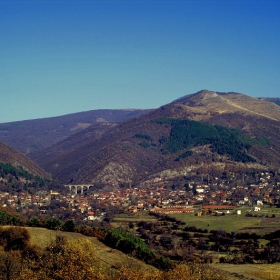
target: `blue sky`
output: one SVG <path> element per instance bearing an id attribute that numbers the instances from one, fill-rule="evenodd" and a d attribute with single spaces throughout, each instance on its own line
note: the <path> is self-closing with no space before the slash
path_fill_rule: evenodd
<path id="1" fill-rule="evenodd" d="M 280 1 L 225 1 L 128 1 L 5 1 L 1 0 L 0 5 L 0 94 L 1 102 L 0 123 L 13 121 L 56 116 L 77 112 L 98 109 L 141 108 L 156 108 L 180 97 L 204 89 L 227 92 L 233 91 L 256 97 L 279 97 L 280 81 Z"/>

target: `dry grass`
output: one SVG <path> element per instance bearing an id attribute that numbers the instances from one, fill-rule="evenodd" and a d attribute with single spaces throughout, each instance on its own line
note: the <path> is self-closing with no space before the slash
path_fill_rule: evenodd
<path id="1" fill-rule="evenodd" d="M 264 280 L 279 280 L 280 278 L 280 264 L 273 264 L 271 265 L 253 265 L 252 267 L 256 268 L 257 269 L 249 272 L 247 273 L 254 276 L 255 276 Z"/>
<path id="2" fill-rule="evenodd" d="M 89 237 L 76 233 L 53 231 L 42 228 L 27 228 L 30 234 L 32 243 L 42 248 L 46 247 L 48 245 L 53 241 L 54 241 L 57 235 L 65 236 L 69 241 L 85 240 L 90 241 L 96 253 L 97 258 L 108 267 L 118 267 L 119 273 L 124 275 L 128 272 L 131 273 L 134 268 L 136 274 L 142 271 L 142 275 L 139 279 L 174 279 L 179 276 L 168 274 L 164 276 L 157 269 L 131 257 L 128 256 L 117 250 L 112 249 L 106 246 L 94 237 Z M 215 274 L 217 277 L 222 269 L 224 272 L 225 279 L 242 279 L 244 278 L 234 277 L 230 275 L 238 275 L 241 277 L 246 277 L 249 279 L 278 280 L 280 279 L 280 264 L 266 265 L 268 264 L 258 265 L 243 265 L 215 264 L 212 267 L 214 273 L 214 268 L 218 268 L 212 276 L 213 278 L 210 277 L 210 269 L 207 273 L 209 277 L 208 279 L 215 279 Z M 189 269 L 183 266 L 175 272 L 177 273 L 181 269 L 185 270 Z M 133 278 L 131 274 L 130 279 L 137 279 L 137 277 Z M 192 279 L 201 279 L 199 278 L 189 278 Z M 222 278 L 220 274 L 218 279 Z"/>
<path id="3" fill-rule="evenodd" d="M 102 243 L 95 237 L 88 237 L 78 233 L 65 232 L 59 231 L 54 231 L 43 228 L 27 227 L 27 229 L 31 237 L 31 243 L 43 248 L 47 246 L 56 239 L 57 235 L 66 237 L 69 241 L 76 240 L 88 240 L 92 245 L 94 249 L 99 260 L 108 266 L 111 267 L 121 266 L 129 263 L 134 266 L 141 267 L 146 270 L 150 270 L 152 271 L 157 270 L 152 266 L 148 265 L 123 253 L 119 251 L 106 246 Z"/>
<path id="4" fill-rule="evenodd" d="M 229 280 L 244 279 L 250 279 L 256 280 L 254 279 L 263 280 L 279 280 L 280 278 L 280 265 L 279 263 L 277 264 L 242 264 L 238 265 L 230 264 L 213 264 L 212 266 L 227 273 L 227 279 Z"/>

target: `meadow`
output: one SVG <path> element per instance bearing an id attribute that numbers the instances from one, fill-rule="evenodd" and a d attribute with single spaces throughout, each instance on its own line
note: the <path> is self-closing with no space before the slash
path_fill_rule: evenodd
<path id="1" fill-rule="evenodd" d="M 240 216 L 236 214 L 236 210 L 224 215 L 208 215 L 196 216 L 197 210 L 196 208 L 194 213 L 182 213 L 170 214 L 168 215 L 184 222 L 189 226 L 195 226 L 202 229 L 213 230 L 224 230 L 227 232 L 247 232 L 259 234 L 264 234 L 273 231 L 280 230 L 280 209 L 275 207 L 270 207 L 266 206 L 257 212 L 252 211 L 252 208 L 248 207 L 240 207 L 241 212 Z M 129 222 L 138 223 L 139 221 L 152 222 L 156 222 L 155 217 L 149 215 L 149 211 L 143 211 L 140 215 L 124 214 L 116 215 L 112 224 L 115 227 L 124 227 L 128 226 Z"/>
<path id="2" fill-rule="evenodd" d="M 247 232 L 259 234 L 263 234 L 278 230 L 280 229 L 280 209 L 273 207 L 274 208 L 268 207 L 261 208 L 261 211 L 254 212 L 250 207 L 240 207 L 241 212 L 240 216 L 236 214 L 236 210 L 224 215 L 206 215 L 198 216 L 191 213 L 181 213 L 171 214 L 170 216 L 174 217 L 180 220 L 185 222 L 188 226 L 195 226 L 203 229 L 212 230 L 224 230 L 227 232 Z M 275 216 L 272 218 L 273 214 Z"/>

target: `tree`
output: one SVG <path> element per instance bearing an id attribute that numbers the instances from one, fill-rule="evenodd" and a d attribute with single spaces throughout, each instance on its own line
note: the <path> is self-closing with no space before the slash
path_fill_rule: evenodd
<path id="1" fill-rule="evenodd" d="M 194 184 L 193 185 L 192 191 L 195 196 L 197 193 L 197 186 L 198 185 Z"/>
<path id="2" fill-rule="evenodd" d="M 102 279 L 106 278 L 101 278 L 101 276 L 105 274 L 105 269 L 98 260 L 90 242 L 86 242 L 81 240 L 69 241 L 63 237 L 57 236 L 56 240 L 51 245 L 47 247 L 43 255 L 41 266 L 41 270 L 43 270 L 48 279 L 62 280 L 69 279 L 81 280 Z"/>
<path id="3" fill-rule="evenodd" d="M 191 190 L 189 183 L 187 183 L 184 185 L 186 192 L 192 191 Z"/>
<path id="4" fill-rule="evenodd" d="M 4 248 L 5 251 L 16 250 L 23 250 L 30 245 L 30 236 L 28 232 L 25 228 L 17 227 L 9 227 L 11 228 L 1 229 L 0 232 L 0 240 L 1 244 Z"/>
<path id="5" fill-rule="evenodd" d="M 20 253 L 16 251 L 12 251 L 8 252 L 2 252 L 0 255 L 0 279 L 3 280 L 9 280 L 18 279 L 20 271 Z"/>
<path id="6" fill-rule="evenodd" d="M 36 217 L 33 217 L 27 221 L 27 225 L 31 227 L 39 227 L 40 225 L 40 219 Z"/>
<path id="7" fill-rule="evenodd" d="M 61 226 L 62 222 L 60 219 L 52 218 L 49 219 L 45 222 L 46 226 L 47 229 L 56 230 Z"/>
<path id="8" fill-rule="evenodd" d="M 75 224 L 73 220 L 67 220 L 62 226 L 62 230 L 65 231 L 70 232 L 74 232 L 75 230 Z"/>

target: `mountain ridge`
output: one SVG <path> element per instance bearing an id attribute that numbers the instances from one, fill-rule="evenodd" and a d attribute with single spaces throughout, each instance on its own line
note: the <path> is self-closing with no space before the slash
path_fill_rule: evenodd
<path id="1" fill-rule="evenodd" d="M 57 179 L 65 183 L 101 182 L 106 183 L 110 181 L 119 182 L 127 182 L 132 181 L 138 183 L 158 177 L 175 177 L 186 176 L 200 169 L 210 170 L 215 169 L 223 170 L 227 168 L 240 169 L 277 169 L 279 165 L 279 151 L 280 143 L 278 139 L 280 132 L 280 107 L 273 103 L 261 100 L 238 93 L 220 93 L 204 90 L 172 102 L 141 116 L 124 121 L 105 131 L 100 138 L 91 140 L 73 149 L 65 149 L 54 157 L 45 157 L 52 150 L 52 146 L 48 152 L 43 152 L 33 158 L 37 162 Z M 214 152 L 209 144 L 200 145 L 192 147 L 190 152 L 185 148 L 175 153 L 166 153 L 164 140 L 170 141 L 171 133 L 175 129 L 174 125 L 160 124 L 155 121 L 160 118 L 167 118 L 208 123 L 213 126 L 217 125 L 238 130 L 244 134 L 243 139 L 248 138 L 253 143 L 255 139 L 266 139 L 267 147 L 253 144 L 247 151 L 251 157 L 255 158 L 256 162 L 247 163 L 232 161 L 229 156 Z M 56 145 L 56 149 L 65 144 L 61 142 Z M 245 145 L 242 149 L 246 152 Z M 181 157 L 179 161 L 175 160 Z"/>
<path id="2" fill-rule="evenodd" d="M 94 124 L 111 123 L 116 123 L 145 113 L 151 111 L 151 109 L 101 109 L 97 110 L 93 110 L 75 113 L 54 117 L 20 121 L 7 123 L 0 123 L 0 141 L 1 141 L 27 155 L 44 149 L 66 138 L 71 135 L 84 129 Z"/>

